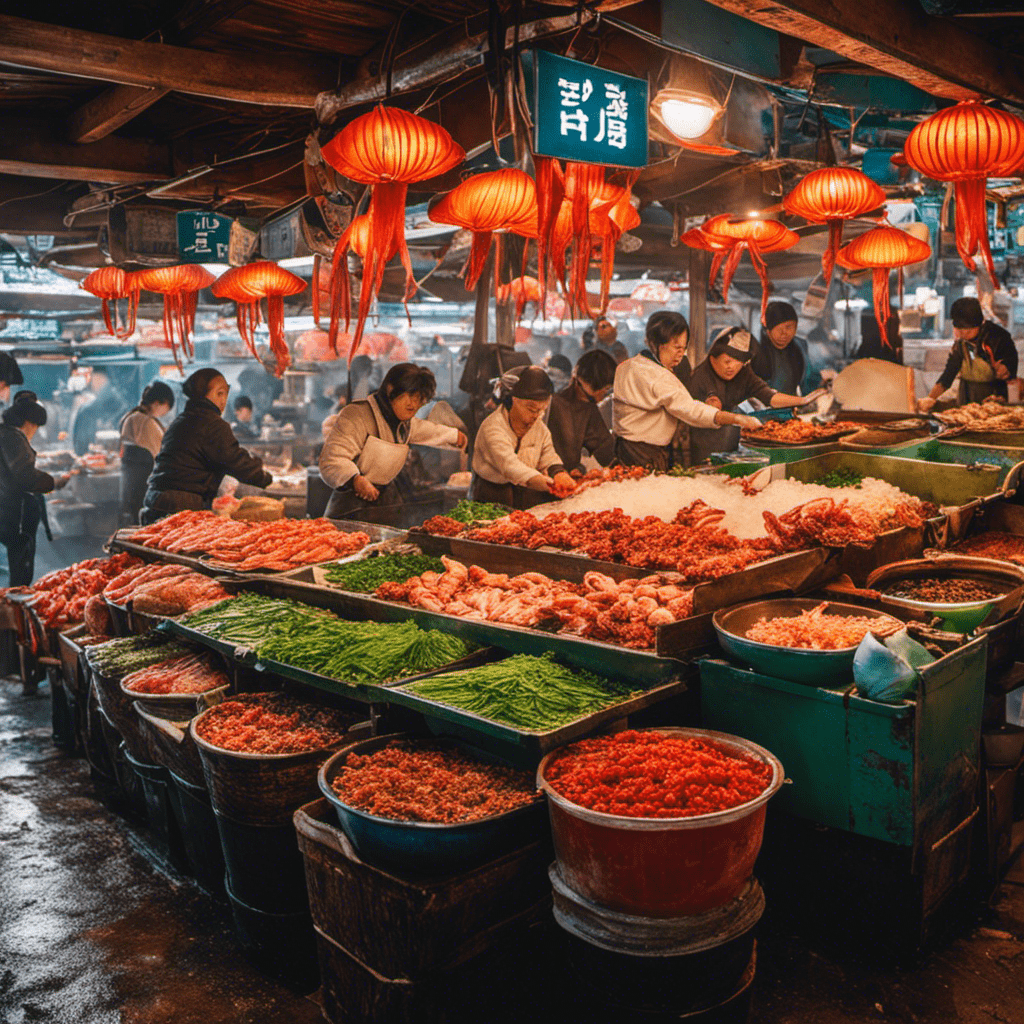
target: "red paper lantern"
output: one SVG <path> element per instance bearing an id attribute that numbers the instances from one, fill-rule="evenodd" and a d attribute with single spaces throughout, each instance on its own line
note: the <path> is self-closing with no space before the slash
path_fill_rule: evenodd
<path id="1" fill-rule="evenodd" d="M 848 270 L 872 269 L 873 300 L 876 319 L 883 342 L 888 345 L 885 323 L 890 314 L 889 284 L 889 269 L 898 268 L 899 292 L 901 306 L 903 293 L 903 267 L 927 260 L 931 254 L 931 247 L 925 242 L 904 231 L 886 224 L 869 230 L 842 248 L 837 255 L 837 263 Z"/>
<path id="2" fill-rule="evenodd" d="M 270 348 L 276 359 L 275 375 L 280 377 L 291 361 L 284 335 L 284 318 L 283 297 L 300 293 L 307 286 L 304 280 L 272 262 L 259 261 L 227 270 L 212 286 L 213 294 L 219 298 L 233 299 L 236 303 L 236 313 L 239 332 L 253 356 L 257 357 L 255 342 L 255 330 L 261 321 L 261 299 L 267 299 L 267 322 L 270 333 Z"/>
<path id="3" fill-rule="evenodd" d="M 399 254 L 406 272 L 407 296 L 415 285 L 404 233 L 405 202 L 408 184 L 428 179 L 447 172 L 464 160 L 465 152 L 441 126 L 399 108 L 379 106 L 372 111 L 355 119 L 321 149 L 325 161 L 337 171 L 351 179 L 372 186 L 358 314 L 353 344 L 349 352 L 350 363 L 359 346 L 371 304 L 380 289 L 386 264 L 395 253 Z M 353 231 L 351 224 L 338 241 L 333 256 L 332 299 L 330 333 L 332 345 L 336 345 L 340 315 L 344 312 L 347 326 L 349 319 L 349 288 L 346 256 Z"/>
<path id="4" fill-rule="evenodd" d="M 172 352 L 180 370 L 182 366 L 181 354 L 191 361 L 194 355 L 192 340 L 199 291 L 211 285 L 215 279 L 209 271 L 197 264 L 186 264 L 139 271 L 135 279 L 139 288 L 163 295 L 163 324 L 165 341 Z"/>
<path id="5" fill-rule="evenodd" d="M 90 274 L 80 283 L 83 289 L 100 298 L 104 323 L 109 334 L 121 339 L 127 339 L 135 332 L 136 314 L 140 287 L 138 273 L 127 272 L 115 266 L 99 268 Z M 123 324 L 119 320 L 116 302 L 121 299 L 127 299 L 128 303 Z M 114 302 L 113 315 L 111 315 L 110 302 Z"/>
<path id="6" fill-rule="evenodd" d="M 939 111 L 916 126 L 908 138 L 903 151 L 908 164 L 930 178 L 954 183 L 957 250 L 969 271 L 976 273 L 975 258 L 980 251 L 995 288 L 999 287 L 989 246 L 985 191 L 987 177 L 1014 176 L 1024 162 L 1024 120 L 1010 113 L 990 107 L 977 100 L 970 100 Z"/>
<path id="7" fill-rule="evenodd" d="M 727 301 L 731 281 L 743 252 L 747 251 L 762 286 L 761 319 L 763 324 L 770 292 L 772 287 L 762 255 L 766 253 L 782 251 L 796 245 L 800 238 L 792 231 L 777 221 L 759 218 L 733 219 L 724 215 L 712 219 L 701 226 L 701 232 L 715 242 L 732 244 L 729 249 L 717 252 L 712 263 L 711 281 L 713 282 L 724 255 L 723 286 L 723 300 Z"/>
<path id="8" fill-rule="evenodd" d="M 788 214 L 801 217 L 811 223 L 828 225 L 829 233 L 828 244 L 823 256 L 822 265 L 826 286 L 831 279 L 836 255 L 842 243 L 843 221 L 860 216 L 881 206 L 885 200 L 885 193 L 877 184 L 859 170 L 843 167 L 828 167 L 813 171 L 802 178 L 784 200 L 783 205 Z"/>
<path id="9" fill-rule="evenodd" d="M 473 231 L 473 244 L 464 270 L 466 290 L 474 290 L 485 263 L 494 233 L 509 231 L 530 237 L 536 235 L 537 199 L 535 182 L 527 173 L 515 168 L 504 168 L 497 171 L 474 175 L 438 200 L 429 210 L 429 217 L 432 222 L 455 225 Z M 496 263 L 495 278 L 497 282 L 500 259 L 500 241 L 499 237 L 499 257 Z"/>
<path id="10" fill-rule="evenodd" d="M 508 283 L 499 286 L 497 292 L 497 298 L 499 302 L 506 302 L 511 299 L 515 300 L 515 316 L 517 320 L 521 319 L 527 302 L 534 303 L 537 310 L 541 309 L 541 288 L 537 279 L 529 276 L 521 276 Z"/>

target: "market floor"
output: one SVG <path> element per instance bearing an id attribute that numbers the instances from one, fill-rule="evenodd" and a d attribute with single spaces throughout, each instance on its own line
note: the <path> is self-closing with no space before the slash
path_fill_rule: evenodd
<path id="1" fill-rule="evenodd" d="M 23 697 L 19 683 L 0 680 L 0 1024 L 311 1024 L 322 1019 L 317 1004 L 264 978 L 248 965 L 235 946 L 228 910 L 174 870 L 154 868 L 146 834 L 96 800 L 85 762 L 60 753 L 50 742 L 49 697 L 44 683 L 37 696 Z M 897 967 L 870 948 L 846 952 L 811 948 L 805 938 L 773 920 L 761 933 L 752 1024 L 863 1024 L 887 1021 L 911 1024 L 1022 1024 L 1024 1020 L 1024 868 L 1019 862 L 991 903 L 954 937 L 910 966 Z M 473 1024 L 488 1024 L 485 1008 Z"/>

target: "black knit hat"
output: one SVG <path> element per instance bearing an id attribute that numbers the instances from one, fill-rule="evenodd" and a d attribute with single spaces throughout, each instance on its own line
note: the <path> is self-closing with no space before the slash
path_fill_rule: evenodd
<path id="1" fill-rule="evenodd" d="M 984 317 L 980 303 L 976 297 L 962 297 L 953 302 L 950 312 L 951 321 L 955 328 L 966 329 L 981 327 L 984 322 Z"/>
<path id="2" fill-rule="evenodd" d="M 182 391 L 188 399 L 201 399 L 205 398 L 213 381 L 224 374 L 212 367 L 208 367 L 193 372 L 185 381 L 182 386 Z"/>
<path id="3" fill-rule="evenodd" d="M 554 391 L 553 385 L 547 373 L 540 366 L 528 366 L 523 368 L 510 392 L 511 397 L 521 399 L 543 401 L 551 397 Z"/>
<path id="4" fill-rule="evenodd" d="M 794 307 L 788 302 L 776 300 L 768 303 L 765 312 L 764 322 L 766 329 L 770 331 L 780 324 L 789 322 L 798 323 L 798 316 Z"/>
<path id="5" fill-rule="evenodd" d="M 24 380 L 18 364 L 15 358 L 6 352 L 0 352 L 0 382 L 13 386 L 17 386 L 23 384 Z"/>

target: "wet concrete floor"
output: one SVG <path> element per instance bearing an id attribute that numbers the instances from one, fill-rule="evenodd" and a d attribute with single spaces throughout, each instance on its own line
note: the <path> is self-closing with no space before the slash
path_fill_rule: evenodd
<path id="1" fill-rule="evenodd" d="M 171 868 L 155 865 L 147 832 L 106 808 L 95 796 L 85 760 L 60 753 L 51 743 L 49 697 L 44 683 L 37 696 L 22 696 L 20 683 L 0 679 L 0 1024 L 311 1024 L 322 1019 L 316 1003 L 265 978 L 247 963 L 235 944 L 228 909 Z M 774 920 L 762 929 L 752 1024 L 993 1024 L 1024 1024 L 1024 867 L 1018 864 L 987 906 L 982 905 L 957 933 L 908 966 L 897 966 L 871 949 L 812 948 L 805 937 Z M 485 1008 L 473 1024 L 488 1022 Z"/>

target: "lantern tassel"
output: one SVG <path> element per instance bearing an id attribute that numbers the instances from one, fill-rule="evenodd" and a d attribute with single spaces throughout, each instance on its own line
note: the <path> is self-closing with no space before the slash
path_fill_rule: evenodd
<path id="1" fill-rule="evenodd" d="M 843 232 L 843 219 L 828 219 L 828 243 L 822 259 L 822 267 L 826 289 L 831 281 L 838 252 L 842 244 Z"/>
<path id="2" fill-rule="evenodd" d="M 883 344 L 888 345 L 886 329 L 885 325 L 889 315 L 890 302 L 889 295 L 889 267 L 875 267 L 872 272 L 872 282 L 874 310 L 878 327 Z"/>
<path id="3" fill-rule="evenodd" d="M 473 291 L 482 273 L 491 247 L 492 237 L 492 232 L 488 231 L 474 232 L 470 253 L 464 268 L 466 290 Z"/>
<path id="4" fill-rule="evenodd" d="M 972 273 L 977 273 L 975 256 L 980 253 L 995 290 L 1002 286 L 997 278 L 989 243 L 985 177 L 960 181 L 955 182 L 955 234 L 957 250 L 963 261 Z"/>
<path id="5" fill-rule="evenodd" d="M 739 241 L 728 252 L 724 265 L 722 284 L 723 302 L 728 302 L 728 295 L 732 280 L 741 258 L 743 251 L 748 244 L 744 241 Z"/>
<path id="6" fill-rule="evenodd" d="M 713 288 L 724 261 L 732 250 L 724 249 L 720 249 L 713 252 L 710 265 L 709 280 L 709 288 Z"/>
<path id="7" fill-rule="evenodd" d="M 320 280 L 321 254 L 314 254 L 311 287 L 312 313 L 315 326 L 319 329 L 321 328 L 320 317 Z"/>
<path id="8" fill-rule="evenodd" d="M 111 319 L 109 304 L 107 299 L 102 299 L 101 304 L 102 313 L 106 331 L 112 336 L 119 336 L 116 331 Z M 116 317 L 116 303 L 115 305 L 115 319 Z"/>
<path id="9" fill-rule="evenodd" d="M 348 253 L 352 228 L 351 223 L 337 241 L 332 257 L 332 268 L 330 282 L 330 318 L 328 331 L 330 347 L 334 353 L 338 354 L 337 344 L 340 319 L 343 315 L 347 329 L 351 316 L 351 282 L 348 264 Z"/>
<path id="10" fill-rule="evenodd" d="M 538 278 L 541 290 L 541 307 L 545 307 L 547 294 L 550 254 L 552 241 L 551 234 L 565 193 L 564 174 L 558 160 L 549 157 L 535 156 L 534 160 L 538 213 L 538 235 L 537 239 L 538 261 Z"/>
<path id="11" fill-rule="evenodd" d="M 768 275 L 767 269 L 756 243 L 750 242 L 748 248 L 752 264 L 758 276 L 762 286 L 761 315 L 761 322 L 766 326 L 765 321 L 769 295 L 772 290 L 772 284 Z"/>
<path id="12" fill-rule="evenodd" d="M 290 354 L 284 336 L 284 314 L 283 295 L 270 295 L 267 299 L 268 314 L 267 318 L 270 334 L 270 348 L 276 359 L 275 376 L 280 378 L 291 361 Z"/>

